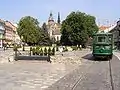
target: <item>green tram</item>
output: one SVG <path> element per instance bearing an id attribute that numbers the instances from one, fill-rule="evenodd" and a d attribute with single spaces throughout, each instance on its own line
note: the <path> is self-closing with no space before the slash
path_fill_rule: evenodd
<path id="1" fill-rule="evenodd" d="M 108 58 L 112 58 L 113 52 L 113 34 L 111 33 L 97 33 L 93 35 L 93 49 L 92 53 L 95 58 L 98 57 L 103 58 L 107 57 Z"/>

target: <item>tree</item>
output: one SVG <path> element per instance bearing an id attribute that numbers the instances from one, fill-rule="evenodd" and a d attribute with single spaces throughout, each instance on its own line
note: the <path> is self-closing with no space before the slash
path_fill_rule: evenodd
<path id="1" fill-rule="evenodd" d="M 42 28 L 42 33 L 41 31 L 42 36 L 41 34 L 41 40 L 39 42 L 40 45 L 51 45 L 52 41 L 51 41 L 49 36 L 48 33 L 48 29 L 46 23 L 43 23 Z"/>
<path id="2" fill-rule="evenodd" d="M 41 35 L 40 36 L 39 35 L 40 39 L 38 42 L 39 45 L 47 45 L 45 46 L 50 45 L 51 45 L 52 41 L 51 41 L 49 36 L 48 35 L 48 34 L 43 31 L 41 31 Z"/>
<path id="3" fill-rule="evenodd" d="M 23 41 L 30 45 L 33 44 L 31 45 L 36 44 L 37 44 L 40 39 L 41 31 L 40 27 L 39 26 L 39 22 L 37 21 L 38 20 L 30 16 L 26 16 L 22 18 L 21 18 L 18 24 L 18 26 L 17 30 L 20 37 L 21 39 L 22 37 L 22 41 Z"/>
<path id="4" fill-rule="evenodd" d="M 48 33 L 48 31 L 46 23 L 43 23 L 42 28 L 42 30 L 46 33 Z"/>
<path id="5" fill-rule="evenodd" d="M 78 45 L 76 44 L 81 45 L 79 44 L 84 45 L 85 45 L 89 37 L 92 37 L 92 34 L 98 31 L 98 28 L 95 22 L 95 17 L 90 15 L 84 14 L 86 13 L 82 13 L 78 11 L 77 12 L 73 12 L 68 15 L 66 19 L 62 22 L 61 32 L 62 34 L 61 39 L 61 43 L 65 45 Z"/>

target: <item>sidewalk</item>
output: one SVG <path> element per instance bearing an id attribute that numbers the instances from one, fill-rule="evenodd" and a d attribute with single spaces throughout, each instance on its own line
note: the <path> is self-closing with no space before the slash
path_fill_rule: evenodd
<path id="1" fill-rule="evenodd" d="M 14 59 L 14 52 L 12 48 L 7 48 L 9 49 L 5 50 L 2 48 L 0 48 L 0 63 L 5 63 L 12 62 Z"/>
<path id="2" fill-rule="evenodd" d="M 112 53 L 120 60 L 120 51 L 117 50 Z"/>

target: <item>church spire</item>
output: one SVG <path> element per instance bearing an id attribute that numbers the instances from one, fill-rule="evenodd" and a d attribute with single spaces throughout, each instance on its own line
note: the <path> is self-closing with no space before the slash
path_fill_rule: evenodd
<path id="1" fill-rule="evenodd" d="M 52 17 L 53 16 L 51 11 L 50 13 L 50 17 Z"/>
<path id="2" fill-rule="evenodd" d="M 51 13 L 50 11 L 50 15 L 48 21 L 48 22 L 52 22 L 50 21 L 54 22 L 53 17 L 52 11 Z"/>
<path id="3" fill-rule="evenodd" d="M 60 13 L 58 11 L 58 18 L 57 23 L 61 24 L 60 23 Z"/>

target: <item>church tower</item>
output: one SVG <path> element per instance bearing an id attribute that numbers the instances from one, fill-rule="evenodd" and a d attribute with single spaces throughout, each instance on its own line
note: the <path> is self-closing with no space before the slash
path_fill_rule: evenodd
<path id="1" fill-rule="evenodd" d="M 58 11 L 58 18 L 57 23 L 60 24 L 60 13 Z"/>
<path id="2" fill-rule="evenodd" d="M 50 15 L 48 19 L 47 29 L 50 39 L 55 39 L 55 41 L 60 41 L 61 34 L 60 31 L 61 26 L 60 21 L 60 13 L 58 11 L 58 15 L 57 22 L 54 22 L 57 20 L 54 21 L 53 15 L 51 11 L 50 14 Z"/>
<path id="3" fill-rule="evenodd" d="M 48 24 L 50 24 L 54 23 L 53 15 L 51 11 L 50 14 L 48 21 Z"/>

